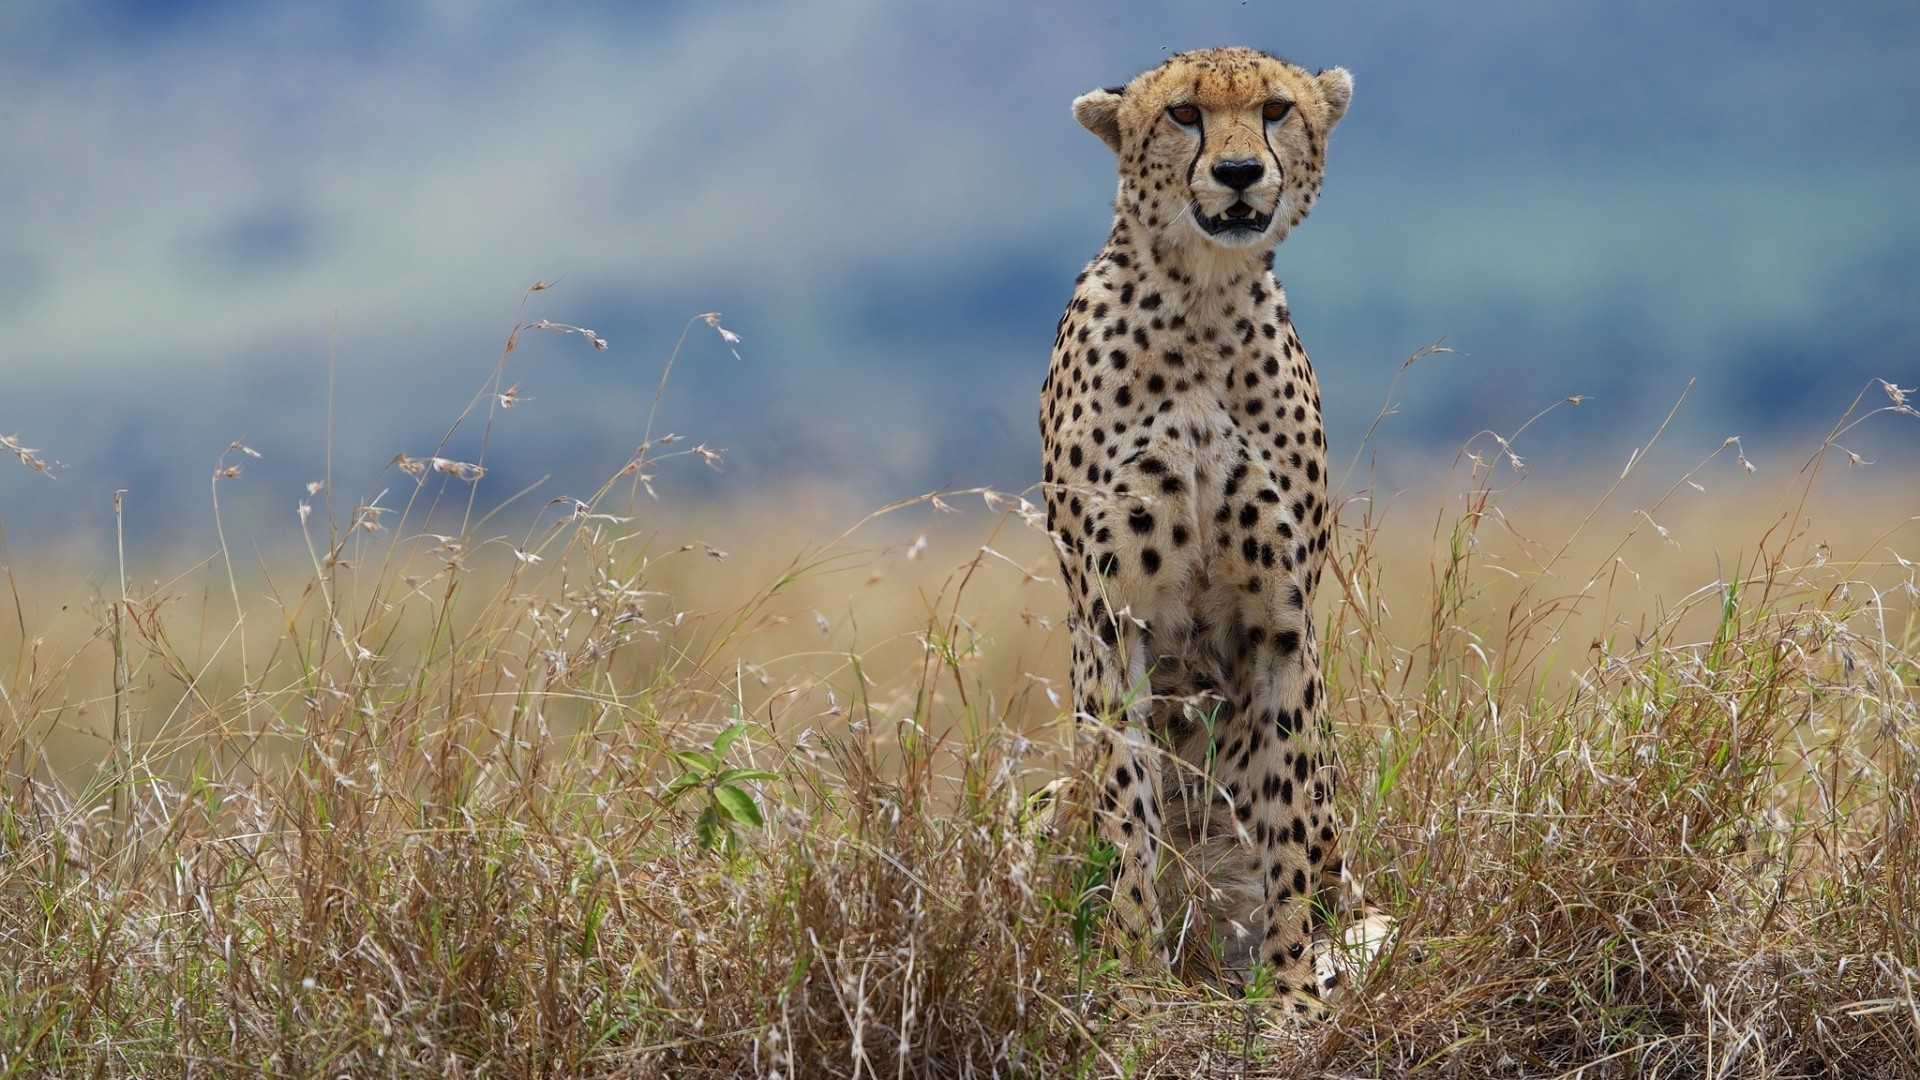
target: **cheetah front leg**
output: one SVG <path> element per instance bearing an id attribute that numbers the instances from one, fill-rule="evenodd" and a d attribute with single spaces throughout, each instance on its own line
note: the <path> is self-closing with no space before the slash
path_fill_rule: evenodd
<path id="1" fill-rule="evenodd" d="M 1076 721 L 1093 766 L 1080 773 L 1092 781 L 1095 834 L 1113 848 L 1118 859 L 1112 875 L 1110 913 L 1127 953 L 1154 971 L 1167 966 L 1161 913 L 1155 883 L 1163 835 L 1159 748 L 1152 744 L 1150 730 L 1151 693 L 1147 684 L 1145 633 L 1123 614 L 1111 615 L 1103 598 L 1097 598 L 1073 620 L 1072 647 Z"/>
<path id="2" fill-rule="evenodd" d="M 1288 575 L 1263 581 L 1258 592 L 1242 592 L 1241 618 L 1230 643 L 1236 674 L 1229 728 L 1218 735 L 1216 766 L 1243 842 L 1253 844 L 1261 872 L 1263 925 L 1254 960 L 1272 973 L 1275 988 L 1300 1014 L 1316 1011 L 1320 990 L 1313 953 L 1314 898 L 1321 888 L 1323 867 L 1332 850 L 1335 829 L 1322 735 L 1325 712 L 1324 691 L 1305 596 Z"/>

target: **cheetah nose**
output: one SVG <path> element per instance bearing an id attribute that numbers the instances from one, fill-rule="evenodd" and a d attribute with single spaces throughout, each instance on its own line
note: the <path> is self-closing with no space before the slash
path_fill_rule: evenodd
<path id="1" fill-rule="evenodd" d="M 1237 191 L 1243 191 L 1261 178 L 1264 172 L 1263 166 L 1256 160 L 1243 159 L 1219 161 L 1210 170 L 1215 180 Z"/>

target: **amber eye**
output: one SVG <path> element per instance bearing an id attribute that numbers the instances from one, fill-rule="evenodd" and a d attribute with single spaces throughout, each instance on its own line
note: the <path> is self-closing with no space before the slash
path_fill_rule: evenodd
<path id="1" fill-rule="evenodd" d="M 1262 113 L 1265 120 L 1269 122 L 1276 122 L 1285 118 L 1292 109 L 1292 103 L 1284 100 L 1274 100 L 1266 103 L 1263 108 Z"/>
<path id="2" fill-rule="evenodd" d="M 1175 122 L 1184 126 L 1189 126 L 1198 122 L 1200 118 L 1200 109 L 1190 104 L 1182 104 L 1173 106 L 1168 109 L 1168 114 Z"/>

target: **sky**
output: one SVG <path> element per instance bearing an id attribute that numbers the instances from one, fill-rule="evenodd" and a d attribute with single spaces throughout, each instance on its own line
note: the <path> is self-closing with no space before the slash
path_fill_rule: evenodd
<path id="1" fill-rule="evenodd" d="M 441 3 L 9 0 L 0 29 L 0 343 L 0 429 L 56 465 L 48 475 L 0 467 L 0 525 L 12 550 L 100 550 L 112 538 L 112 492 L 125 489 L 129 531 L 153 543 L 204 544 L 213 533 L 208 479 L 234 439 L 259 452 L 221 495 L 228 522 L 285 529 L 311 482 L 331 473 L 340 505 L 414 483 L 386 462 L 430 454 L 494 369 L 516 320 L 590 327 L 607 348 L 568 333 L 525 333 L 504 363 L 523 403 L 462 424 L 443 454 L 487 463 L 482 504 L 542 481 L 541 498 L 590 491 L 634 453 L 672 356 L 654 427 L 727 449 L 721 475 L 684 461 L 661 467 L 662 494 L 688 500 L 833 483 L 880 502 L 947 484 L 1022 488 L 1038 479 L 1036 400 L 1058 311 L 1109 227 L 1114 161 L 1069 115 L 1076 93 L 1120 82 L 1178 50 L 1235 42 L 1355 75 L 1355 102 L 1331 141 L 1327 185 L 1311 219 L 1282 245 L 1276 266 L 1321 379 L 1336 460 L 1392 405 L 1367 449 L 1390 478 L 1453 455 L 1481 429 L 1509 433 L 1567 395 L 1586 399 L 1527 429 L 1522 452 L 1537 461 L 1623 461 L 1684 393 L 1670 441 L 1696 458 L 1735 434 L 1758 463 L 1786 465 L 1876 377 L 1920 384 L 1920 7 L 1909 3 L 1397 2 L 1132 2 Z M 1912 426 L 1872 425 L 1851 436 L 1868 458 L 1920 461 Z M 1408 354 L 1441 340 L 1456 353 L 1427 358 L 1387 389 Z M 736 351 L 703 321 L 708 311 L 741 339 Z"/>

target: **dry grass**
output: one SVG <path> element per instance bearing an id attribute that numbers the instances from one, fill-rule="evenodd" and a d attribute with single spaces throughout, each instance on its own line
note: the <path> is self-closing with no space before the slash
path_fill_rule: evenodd
<path id="1" fill-rule="evenodd" d="M 1350 502 L 1322 604 L 1356 854 L 1402 930 L 1373 977 L 1322 1029 L 1272 1032 L 1261 1009 L 1181 986 L 1123 986 L 1099 948 L 1097 879 L 1082 851 L 1033 827 L 1027 797 L 1059 768 L 1065 645 L 1051 554 L 1018 500 L 977 493 L 911 500 L 861 523 L 840 504 L 786 494 L 763 509 L 662 515 L 647 479 L 705 456 L 645 433 L 633 463 L 592 499 L 553 506 L 511 538 L 473 495 L 486 463 L 396 458 L 411 504 L 305 518 L 306 556 L 255 576 L 221 554 L 153 588 L 102 587 L 96 604 L 59 616 L 57 586 L 14 579 L 0 675 L 0 1076 L 1302 1076 L 1919 1076 L 1920 721 L 1915 704 L 1914 506 L 1820 478 L 1828 446 L 1800 476 L 1755 476 L 1719 459 L 1668 490 L 1562 484 L 1536 498 L 1493 440 L 1428 498 Z M 507 423 L 506 355 L 461 424 Z M 1861 407 L 1842 424 L 1910 422 L 1898 401 Z"/>

